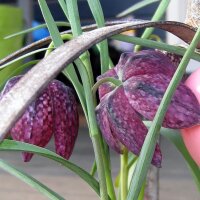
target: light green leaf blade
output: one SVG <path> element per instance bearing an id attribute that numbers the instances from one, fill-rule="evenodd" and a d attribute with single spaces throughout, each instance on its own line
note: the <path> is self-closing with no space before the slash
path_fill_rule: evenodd
<path id="1" fill-rule="evenodd" d="M 69 17 L 66 5 L 65 0 L 58 0 L 58 2 L 64 13 L 67 19 L 69 20 Z"/>
<path id="2" fill-rule="evenodd" d="M 98 27 L 104 27 L 105 25 L 105 21 L 103 11 L 100 3 L 99 0 L 87 0 L 91 11 Z M 109 68 L 109 58 L 108 45 L 107 40 L 102 41 L 104 42 L 99 43 L 100 56 L 101 66 L 101 73 L 102 73 L 106 72 Z"/>
<path id="3" fill-rule="evenodd" d="M 0 145 L 0 151 L 14 151 L 14 152 L 18 151 L 22 151 L 34 153 L 50 159 L 55 161 L 61 164 L 76 174 L 80 177 L 93 188 L 93 189 L 99 196 L 99 185 L 98 183 L 89 173 L 78 166 L 66 160 L 60 156 L 53 152 L 49 150 L 29 144 L 12 140 L 9 140 L 5 139 Z"/>
<path id="4" fill-rule="evenodd" d="M 113 39 L 121 41 L 126 42 L 143 46 L 151 48 L 163 50 L 183 56 L 186 51 L 186 49 L 185 48 L 173 45 L 171 45 L 161 42 L 153 41 L 148 39 L 144 39 L 136 37 L 134 37 L 126 35 L 121 34 L 119 35 L 112 36 L 112 40 Z M 195 60 L 200 61 L 200 54 L 195 52 L 193 52 L 191 56 L 191 58 Z"/>
<path id="5" fill-rule="evenodd" d="M 67 0 L 66 3 L 69 16 L 69 20 L 71 25 L 72 32 L 74 37 L 77 37 L 82 34 L 81 24 L 80 19 L 79 13 L 77 0 Z"/>
<path id="6" fill-rule="evenodd" d="M 29 28 L 25 30 L 9 35 L 4 38 L 4 39 L 8 39 L 21 35 L 27 34 L 34 31 L 42 28 L 46 28 L 47 27 L 46 23 L 42 24 L 41 24 L 32 28 Z M 68 22 L 64 22 L 60 21 L 61 22 L 55 22 L 58 27 L 70 27 L 70 24 Z"/>
<path id="7" fill-rule="evenodd" d="M 154 21 L 158 21 L 162 18 L 165 13 L 166 9 L 167 9 L 170 2 L 170 0 L 161 0 L 161 1 L 153 16 L 151 20 Z M 141 38 L 145 38 L 145 39 L 149 38 L 152 33 L 153 33 L 154 29 L 155 28 L 146 28 L 141 37 Z M 140 46 L 136 45 L 135 47 L 135 51 L 139 51 L 140 50 Z"/>
<path id="8" fill-rule="evenodd" d="M 47 4 L 45 0 L 38 0 L 40 8 L 42 12 L 43 16 L 45 20 L 49 31 L 52 38 L 53 43 L 54 41 L 54 46 L 57 47 L 58 47 L 63 44 L 63 41 L 60 35 L 59 31 L 53 18 Z"/>
<path id="9" fill-rule="evenodd" d="M 31 51 L 31 52 L 21 56 L 17 57 L 17 58 L 10 61 L 2 65 L 0 65 L 0 69 L 2 69 L 9 66 L 11 64 L 23 59 L 33 55 L 37 53 L 38 53 L 51 49 L 55 49 L 53 48 L 43 48 L 33 51 Z"/>
<path id="10" fill-rule="evenodd" d="M 11 165 L 1 159 L 0 160 L 0 168 L 1 168 L 12 175 L 13 175 L 18 178 L 24 182 L 28 184 L 33 188 L 40 192 L 50 199 L 55 200 L 64 200 L 64 198 L 60 196 L 60 195 L 53 191 L 49 188 L 34 178 L 29 175 L 18 169 L 17 169 Z"/>
<path id="11" fill-rule="evenodd" d="M 144 1 L 140 1 L 132 6 L 123 11 L 117 15 L 118 18 L 127 16 L 128 15 L 136 11 L 137 10 L 138 10 L 145 7 L 146 6 L 147 6 L 154 3 L 158 2 L 160 0 L 142 0 Z"/>

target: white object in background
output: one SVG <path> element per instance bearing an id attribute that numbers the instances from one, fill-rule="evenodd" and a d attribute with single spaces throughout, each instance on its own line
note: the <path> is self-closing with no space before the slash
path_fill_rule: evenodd
<path id="1" fill-rule="evenodd" d="M 187 6 L 187 0 L 171 0 L 171 1 L 167 10 L 166 19 L 166 20 L 171 21 L 176 21 L 183 22 L 185 21 Z M 166 39 L 168 44 L 183 44 L 183 41 L 175 36 L 169 33 L 167 33 Z M 188 67 L 187 68 L 187 72 L 190 73 L 196 69 L 200 67 L 200 63 L 194 60 L 191 60 Z"/>
<path id="2" fill-rule="evenodd" d="M 187 0 L 171 0 L 169 6 L 167 10 L 166 19 L 167 20 L 171 21 L 175 21 L 184 22 L 186 14 L 187 4 Z M 167 33 L 167 42 L 170 44 L 177 44 L 182 42 L 182 40 L 181 40 L 175 36 L 169 33 Z"/>

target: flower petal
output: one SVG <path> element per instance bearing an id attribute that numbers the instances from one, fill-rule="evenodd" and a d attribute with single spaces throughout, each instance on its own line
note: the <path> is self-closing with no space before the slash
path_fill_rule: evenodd
<path id="1" fill-rule="evenodd" d="M 108 83 L 104 83 L 100 85 L 98 90 L 99 92 L 99 97 L 101 100 L 103 96 L 111 91 L 115 88 L 115 85 L 111 84 L 113 83 L 106 82 Z M 116 73 L 114 68 L 107 71 L 107 72 L 102 75 L 97 77 L 97 81 L 98 81 L 104 78 L 111 77 L 118 79 L 118 77 Z"/>
<path id="2" fill-rule="evenodd" d="M 131 52 L 126 52 L 121 54 L 118 64 L 115 66 L 115 69 L 119 78 L 119 80 L 123 81 L 121 80 L 123 80 L 123 76 L 124 66 L 125 64 L 129 58 L 135 55 L 135 53 Z"/>
<path id="3" fill-rule="evenodd" d="M 103 135 L 108 145 L 114 150 L 118 153 L 122 154 L 123 152 L 123 146 L 121 142 L 118 139 L 114 133 L 111 129 L 108 119 L 106 107 L 108 96 L 111 94 L 107 94 L 100 103 L 96 109 L 96 113 L 97 121 L 99 125 L 101 132 Z"/>
<path id="4" fill-rule="evenodd" d="M 148 131 L 146 127 L 138 115 L 129 103 L 127 97 L 125 96 L 123 87 L 122 86 L 118 88 L 109 96 L 108 101 L 107 107 L 108 115 L 108 119 L 113 131 L 122 144 L 124 144 L 126 148 L 130 150 L 132 152 L 137 155 L 139 155 L 141 149 L 145 138 Z M 155 166 L 160 167 L 161 165 L 161 160 L 162 158 L 160 150 L 157 144 L 156 150 L 153 157 L 152 162 Z"/>
<path id="5" fill-rule="evenodd" d="M 31 110 L 28 112 L 35 112 L 31 124 L 31 134 L 29 138 L 25 138 L 25 142 L 36 145 L 41 147 L 45 147 L 47 145 L 51 138 L 53 134 L 53 104 L 50 90 L 47 87 L 36 99 L 34 103 L 34 106 L 30 107 Z"/>
<path id="6" fill-rule="evenodd" d="M 33 119 L 35 115 L 35 103 L 33 102 L 27 109 L 20 119 L 16 122 L 14 126 L 10 131 L 10 133 L 13 139 L 17 141 L 25 142 L 29 143 L 29 140 L 32 134 L 32 131 Z M 24 162 L 26 162 L 30 161 L 33 155 L 32 153 L 22 152 L 22 157 Z"/>
<path id="7" fill-rule="evenodd" d="M 169 58 L 176 68 L 177 68 L 183 56 L 173 53 L 162 50 L 155 50 L 164 54 Z"/>
<path id="8" fill-rule="evenodd" d="M 10 131 L 11 135 L 14 140 L 20 141 L 36 145 L 42 147 L 46 146 L 46 145 L 49 141 L 50 140 L 53 133 L 53 128 L 52 123 L 53 115 L 51 107 L 52 107 L 52 102 L 50 92 L 47 88 L 36 98 L 36 100 L 29 105 L 25 112 L 15 124 L 14 126 Z M 2 90 L 2 95 L 4 95 L 19 81 L 22 76 L 16 76 L 9 80 L 6 85 L 3 91 Z M 26 162 L 30 161 L 33 155 L 34 154 L 30 153 L 26 152 L 22 153 L 23 160 Z"/>
<path id="9" fill-rule="evenodd" d="M 18 75 L 20 76 L 15 76 L 8 80 L 5 85 L 2 91 L 1 92 L 0 97 L 0 101 L 4 95 L 8 93 L 13 86 L 19 81 L 22 76 L 23 75 Z"/>
<path id="10" fill-rule="evenodd" d="M 71 156 L 77 136 L 78 135 L 79 121 L 78 113 L 77 104 L 75 97 L 71 89 L 63 84 L 62 82 L 55 80 L 48 85 L 51 89 L 53 98 L 54 118 L 54 131 L 55 143 L 56 153 L 67 159 Z"/>
<path id="11" fill-rule="evenodd" d="M 171 78 L 162 74 L 152 74 L 150 75 L 143 75 L 131 78 L 124 83 L 125 93 L 131 106 L 139 113 L 146 118 L 152 121 L 154 117 L 163 96 L 171 79 Z M 175 93 L 169 106 L 162 126 L 175 129 L 187 128 L 200 123 L 200 106 L 196 98 L 190 89 L 182 83 L 180 83 Z"/>
<path id="12" fill-rule="evenodd" d="M 174 73 L 176 68 L 169 58 L 164 54 L 160 52 L 152 50 L 145 50 L 137 53 L 127 53 L 121 57 L 119 63 L 116 67 L 118 76 L 121 77 L 122 81 L 125 81 L 133 76 L 141 75 L 146 74 L 154 74 L 161 73 L 166 75 L 170 77 L 172 77 Z"/>

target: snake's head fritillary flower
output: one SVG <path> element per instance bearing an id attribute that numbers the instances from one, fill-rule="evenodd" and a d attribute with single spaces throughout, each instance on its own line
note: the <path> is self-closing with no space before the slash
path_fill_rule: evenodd
<path id="1" fill-rule="evenodd" d="M 125 53 L 121 55 L 119 62 L 113 69 L 111 69 L 104 74 L 98 77 L 98 80 L 107 77 L 111 77 L 122 81 L 122 85 L 117 88 L 111 83 L 104 83 L 99 88 L 100 103 L 96 109 L 97 119 L 99 125 L 102 133 L 109 146 L 119 153 L 123 153 L 123 149 L 126 148 L 138 156 L 147 133 L 147 129 L 141 119 L 153 120 L 163 96 L 177 67 L 176 63 L 171 60 L 171 57 L 158 51 L 151 50 L 147 50 L 136 53 Z M 164 127 L 175 129 L 180 129 L 190 127 L 200 123 L 200 106 L 195 96 L 191 90 L 181 82 L 177 88 L 166 113 L 163 123 Z M 157 144 L 152 161 L 155 166 L 160 167 L 162 156 L 158 145 Z"/>
<path id="2" fill-rule="evenodd" d="M 24 113 L 15 124 L 10 131 L 11 135 L 14 140 L 20 141 L 36 145 L 42 147 L 46 146 L 50 140 L 53 134 L 54 134 L 56 153 L 67 159 L 68 159 L 72 153 L 73 148 L 77 137 L 79 124 L 77 105 L 73 92 L 69 87 L 65 86 L 61 81 L 53 80 L 36 98 L 28 107 Z M 1 94 L 1 98 L 19 81 L 22 76 L 18 76 L 10 79 L 5 86 Z M 22 155 L 24 162 L 29 162 L 34 154 L 25 152 Z"/>

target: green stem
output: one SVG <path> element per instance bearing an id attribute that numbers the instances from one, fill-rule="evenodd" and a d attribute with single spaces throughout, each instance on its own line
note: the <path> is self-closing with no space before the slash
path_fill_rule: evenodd
<path id="1" fill-rule="evenodd" d="M 78 5 L 77 0 L 66 0 L 66 2 L 68 13 L 68 18 L 71 26 L 72 32 L 74 37 L 77 37 L 81 35 L 82 34 L 82 30 L 81 25 L 79 13 L 78 9 Z M 83 62 L 84 63 L 87 70 L 88 76 L 89 76 L 89 80 L 92 86 L 94 83 L 93 75 L 92 70 L 92 68 L 90 60 L 90 56 L 89 51 L 87 51 L 80 56 L 80 57 Z"/>
<path id="2" fill-rule="evenodd" d="M 117 16 L 115 17 L 119 18 L 127 16 L 133 13 L 139 9 L 145 8 L 144 7 L 154 3 L 160 0 L 140 0 L 140 2 L 139 0 L 137 4 L 136 2 L 133 6 L 128 7 L 127 9 L 122 11 L 121 13 L 117 14 Z"/>
<path id="3" fill-rule="evenodd" d="M 103 187 L 107 186 L 106 191 L 101 192 L 104 197 L 108 189 L 108 193 L 111 199 L 114 200 L 116 199 L 112 179 L 111 172 L 110 170 L 108 157 L 106 155 L 103 144 L 103 140 L 100 134 L 97 123 L 96 119 L 95 110 L 96 105 L 94 101 L 93 102 L 93 97 L 90 83 L 88 81 L 86 68 L 85 70 L 84 65 L 79 59 L 75 61 L 75 62 L 78 68 L 81 77 L 83 82 L 85 93 L 87 105 L 90 133 L 91 138 L 96 137 L 95 135 L 98 135 L 99 142 L 99 146 L 97 146 L 100 148 L 96 153 L 102 152 L 101 153 L 100 155 L 95 155 L 95 156 L 99 178 L 101 180 L 102 178 L 102 181 L 98 181 L 100 182 L 100 189 L 102 185 Z M 103 170 L 104 174 L 99 174 L 99 167 L 101 171 L 103 167 Z M 97 160 L 100 156 L 103 162 L 97 162 Z M 98 166 L 99 163 L 102 166 Z M 93 147 L 96 148 L 98 148 L 97 147 Z M 97 143 L 92 143 L 95 144 Z"/>
<path id="4" fill-rule="evenodd" d="M 104 163 L 105 159 L 104 158 L 105 154 L 103 150 L 103 148 L 101 144 L 101 139 L 96 119 L 95 110 L 95 101 L 94 101 L 92 93 L 91 88 L 94 82 L 93 77 L 92 68 L 91 66 L 89 52 L 87 52 L 82 55 L 81 56 L 83 62 L 79 59 L 76 60 L 75 63 L 77 65 L 83 84 L 85 94 L 86 102 L 88 113 L 88 124 L 90 132 L 90 134 L 93 144 L 97 166 L 99 180 L 100 186 L 101 199 L 104 200 L 108 199 L 107 188 L 106 180 Z M 78 9 L 77 0 L 68 0 L 66 1 L 69 17 L 69 19 L 74 37 L 76 37 L 82 34 L 82 30 L 81 27 L 79 14 Z"/>
<path id="5" fill-rule="evenodd" d="M 104 154 L 103 157 L 105 171 L 106 179 L 108 193 L 111 200 L 116 200 L 116 197 L 113 183 L 111 171 L 110 159 L 110 155 L 109 151 L 108 146 L 105 142 L 100 134 L 99 132 L 99 134 L 101 138 L 101 146 L 104 151 L 102 153 Z"/>
<path id="6" fill-rule="evenodd" d="M 156 144 L 156 142 L 158 138 L 160 129 L 162 125 L 163 120 L 169 104 L 174 93 L 183 76 L 185 72 L 185 70 L 189 62 L 190 58 L 196 47 L 200 39 L 200 29 L 199 27 L 191 43 L 179 65 L 166 91 L 161 102 L 152 124 L 145 139 L 142 149 L 140 153 L 135 171 L 132 178 L 127 200 L 137 200 L 140 191 L 143 183 L 147 174 L 148 169 L 152 159 Z"/>
<path id="7" fill-rule="evenodd" d="M 103 78 L 97 82 L 93 85 L 92 90 L 93 96 L 95 96 L 96 92 L 101 84 L 108 82 L 109 82 L 115 85 L 115 86 L 119 86 L 123 83 L 119 80 L 114 78 L 108 77 L 104 78 Z"/>
<path id="8" fill-rule="evenodd" d="M 63 11 L 63 12 L 65 15 L 67 19 L 69 19 L 68 11 L 67 10 L 65 0 L 58 0 L 58 2 Z M 69 21 L 70 20 L 68 20 L 68 21 Z"/>
<path id="9" fill-rule="evenodd" d="M 38 0 L 39 5 L 44 19 L 46 23 L 52 39 L 54 43 L 54 46 L 57 47 L 58 47 L 63 44 L 63 42 L 60 36 L 60 33 L 56 25 L 52 15 L 47 4 L 46 0 Z"/>
<path id="10" fill-rule="evenodd" d="M 97 123 L 96 119 L 95 110 L 95 104 L 94 104 L 92 92 L 90 82 L 88 81 L 89 79 L 87 72 L 84 65 L 80 59 L 77 59 L 75 62 L 77 66 L 83 83 L 85 94 L 87 107 L 88 111 L 88 115 L 90 134 L 91 139 L 93 143 L 94 153 L 95 151 L 95 157 L 97 165 L 98 174 L 100 187 L 101 199 L 104 200 L 104 199 L 107 200 L 108 199 L 107 188 L 105 171 L 104 162 L 106 159 L 104 158 L 105 154 L 101 143 L 101 139 Z"/>
<path id="11" fill-rule="evenodd" d="M 125 35 L 115 35 L 117 36 L 113 36 L 112 39 L 116 39 L 117 40 L 140 45 L 151 48 L 163 50 L 180 55 L 184 55 L 186 51 L 186 49 L 185 48 L 172 45 L 169 45 L 165 43 L 161 42 L 154 41 L 147 39 L 143 39 L 136 37 L 129 36 Z M 195 60 L 200 61 L 200 57 L 199 53 L 192 52 L 191 58 Z"/>
<path id="12" fill-rule="evenodd" d="M 77 0 L 66 0 L 67 9 L 68 13 L 68 18 L 71 25 L 72 32 L 74 37 L 77 37 L 82 34 L 82 32 L 80 20 L 79 13 L 78 9 Z"/>
<path id="13" fill-rule="evenodd" d="M 3 38 L 5 39 L 9 39 L 17 36 L 26 34 L 42 28 L 46 28 L 47 27 L 46 23 L 42 24 L 36 26 L 32 28 L 29 28 L 19 32 L 12 34 L 11 34 L 7 36 Z M 54 23 L 59 27 L 70 27 L 70 24 L 67 22 L 58 21 Z"/>
<path id="14" fill-rule="evenodd" d="M 95 49 L 94 50 L 94 51 L 98 51 L 98 54 L 100 52 L 100 48 L 99 44 L 97 44 L 91 48 Z M 109 69 L 113 68 L 114 66 L 113 62 L 109 56 Z"/>
<path id="15" fill-rule="evenodd" d="M 163 16 L 170 2 L 170 0 L 161 0 L 161 1 L 158 7 L 151 20 L 152 21 L 156 21 L 160 20 Z M 154 28 L 146 28 L 144 32 L 141 37 L 142 39 L 146 39 L 149 38 L 149 37 L 152 33 L 154 30 Z M 141 47 L 142 46 L 136 45 L 135 48 L 135 52 L 139 51 Z"/>
<path id="16" fill-rule="evenodd" d="M 45 57 L 49 55 L 54 49 L 54 45 L 53 41 L 49 44 L 48 49 L 45 54 Z M 62 34 L 64 35 L 60 35 L 63 41 L 64 40 L 69 40 L 73 39 L 73 36 L 70 34 Z"/>
<path id="17" fill-rule="evenodd" d="M 94 134 L 96 135 L 91 136 L 91 138 L 93 145 L 95 156 L 96 161 L 97 165 L 97 168 L 99 180 L 100 190 L 100 194 L 101 200 L 107 200 L 109 199 L 107 193 L 106 181 L 104 169 L 102 153 L 101 148 L 100 139 L 98 134 Z"/>
<path id="18" fill-rule="evenodd" d="M 99 0 L 87 0 L 91 11 L 93 15 L 96 22 L 98 28 L 104 27 L 105 25 L 105 21 L 103 11 L 100 3 Z M 109 68 L 109 58 L 108 45 L 107 40 L 102 41 L 104 42 L 99 43 L 100 55 L 101 69 L 101 73 L 102 73 L 106 72 Z"/>
<path id="19" fill-rule="evenodd" d="M 128 152 L 126 149 L 123 155 L 120 155 L 120 164 L 121 162 L 120 167 L 120 188 L 121 200 L 126 200 L 128 189 Z"/>
<path id="20" fill-rule="evenodd" d="M 153 40 L 158 42 L 162 42 L 161 38 L 157 35 L 155 34 L 151 34 L 149 37 L 150 40 Z"/>
<path id="21" fill-rule="evenodd" d="M 143 184 L 139 195 L 138 200 L 144 200 L 145 193 L 146 183 L 146 179 Z"/>
<path id="22" fill-rule="evenodd" d="M 129 162 L 127 167 L 129 171 L 130 169 L 131 168 L 134 163 L 135 165 L 136 160 L 137 162 L 138 156 L 134 155 L 133 156 L 133 157 Z"/>
<path id="23" fill-rule="evenodd" d="M 90 171 L 91 176 L 95 177 L 94 176 L 97 170 L 97 167 L 96 160 L 94 160 L 92 167 Z"/>
<path id="24" fill-rule="evenodd" d="M 83 62 L 87 71 L 89 80 L 90 81 L 90 85 L 93 85 L 94 83 L 93 71 L 92 68 L 90 60 L 90 55 L 89 51 L 86 51 L 85 53 L 80 56 L 81 61 Z"/>

